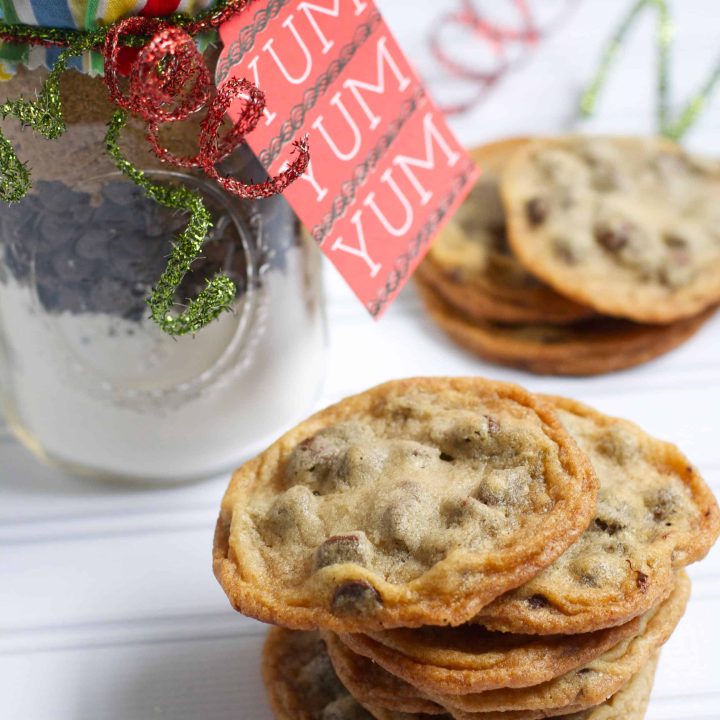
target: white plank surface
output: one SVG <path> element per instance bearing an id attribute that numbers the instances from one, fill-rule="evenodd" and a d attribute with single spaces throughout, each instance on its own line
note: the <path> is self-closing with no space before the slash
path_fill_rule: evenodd
<path id="1" fill-rule="evenodd" d="M 270 719 L 257 668 L 264 627 L 231 612 L 210 571 L 210 548 L 214 521 L 226 477 L 191 487 L 143 491 L 111 487 L 67 477 L 39 465 L 17 443 L 0 435 L 0 718 L 4 720 L 237 720 Z M 679 351 L 641 368 L 601 378 L 577 380 L 539 378 L 484 364 L 452 346 L 425 318 L 412 288 L 405 291 L 380 324 L 370 320 L 332 270 L 328 270 L 331 360 L 324 403 L 390 378 L 424 374 L 481 374 L 517 381 L 534 390 L 567 394 L 596 405 L 601 410 L 631 418 L 659 436 L 678 442 L 720 493 L 720 316 Z M 514 133 L 542 133 L 578 129 L 573 119 L 573 105 L 608 33 L 629 3 L 625 0 L 579 0 L 571 18 L 515 73 L 504 79 L 485 103 L 452 123 L 467 145 Z M 689 611 L 664 652 L 649 714 L 650 720 L 720 720 L 720 548 L 692 570 L 694 592 Z M 645 133 L 652 129 L 652 23 L 646 20 L 637 28 L 603 99 L 600 111 L 586 129 Z M 675 4 L 677 43 L 674 90 L 680 101 L 696 88 L 716 58 L 720 8 L 716 0 L 689 0 Z M 403 45 L 428 80 L 447 98 L 460 89 L 431 61 L 426 44 L 427 32 L 451 1 L 384 0 L 380 4 Z M 714 100 L 687 143 L 699 150 L 720 153 L 720 100 Z M 455 41 L 470 62 L 476 49 L 469 39 Z M 535 5 L 553 8 L 560 0 L 535 0 Z"/>

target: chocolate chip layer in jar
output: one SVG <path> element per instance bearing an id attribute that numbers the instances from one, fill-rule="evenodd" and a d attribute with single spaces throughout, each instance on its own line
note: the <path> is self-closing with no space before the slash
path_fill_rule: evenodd
<path id="1" fill-rule="evenodd" d="M 177 236 L 186 226 L 190 215 L 161 207 L 121 174 L 104 152 L 104 138 L 112 111 L 103 81 L 70 71 L 60 85 L 68 132 L 51 142 L 8 118 L 1 126 L 32 174 L 33 188 L 25 199 L 0 211 L 0 386 L 3 410 L 17 435 L 40 455 L 71 470 L 136 481 L 171 482 L 200 479 L 236 466 L 241 458 L 307 411 L 318 391 L 323 373 L 326 339 L 319 253 L 302 231 L 298 219 L 282 196 L 258 201 L 240 201 L 200 174 L 176 170 L 157 161 L 149 150 L 141 125 L 130 125 L 121 136 L 122 153 L 161 185 L 183 185 L 201 194 L 213 220 L 212 232 L 174 297 L 179 310 L 221 271 L 237 286 L 232 308 L 196 334 L 171 338 L 152 321 L 146 300 L 162 273 Z M 223 163 L 221 173 L 249 181 L 261 181 L 265 172 L 246 147 L 240 148 Z M 191 155 L 197 151 L 197 125 L 179 122 L 161 140 L 176 154 Z M 2 87 L 8 97 L 34 96 L 47 71 L 21 71 Z"/>

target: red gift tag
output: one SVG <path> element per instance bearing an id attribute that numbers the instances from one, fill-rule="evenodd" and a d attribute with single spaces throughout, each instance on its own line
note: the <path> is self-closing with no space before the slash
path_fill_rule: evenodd
<path id="1" fill-rule="evenodd" d="M 442 113 L 434 105 L 371 0 L 263 0 L 219 28 L 224 48 L 217 67 L 217 84 L 222 85 L 229 77 L 248 78 L 264 91 L 268 103 L 265 115 L 247 141 L 271 176 L 283 169 L 294 139 L 309 134 L 312 160 L 307 173 L 284 192 L 293 209 L 372 315 L 379 318 L 426 253 L 432 240 L 473 186 L 478 170 L 447 126 Z M 230 108 L 230 118 L 237 119 L 240 104 Z"/>

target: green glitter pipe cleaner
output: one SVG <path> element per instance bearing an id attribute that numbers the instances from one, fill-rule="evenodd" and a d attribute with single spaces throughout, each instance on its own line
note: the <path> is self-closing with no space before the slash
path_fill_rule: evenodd
<path id="1" fill-rule="evenodd" d="M 709 76 L 697 92 L 680 112 L 676 120 L 672 120 L 670 112 L 670 77 L 673 27 L 667 0 L 637 0 L 612 36 L 602 56 L 599 68 L 588 87 L 581 96 L 579 108 L 581 117 L 586 118 L 593 114 L 597 106 L 600 95 L 607 82 L 610 72 L 622 49 L 625 41 L 634 24 L 645 10 L 654 10 L 657 14 L 656 42 L 658 63 L 656 112 L 658 133 L 675 141 L 681 140 L 697 121 L 720 80 L 720 62 L 714 67 Z"/>

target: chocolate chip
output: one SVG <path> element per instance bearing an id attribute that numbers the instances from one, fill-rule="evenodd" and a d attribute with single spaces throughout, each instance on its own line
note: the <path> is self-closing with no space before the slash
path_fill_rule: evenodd
<path id="1" fill-rule="evenodd" d="M 526 216 L 531 226 L 536 227 L 542 224 L 546 220 L 549 210 L 547 201 L 540 197 L 536 197 L 528 201 L 525 206 Z"/>
<path id="2" fill-rule="evenodd" d="M 51 260 L 52 266 L 57 278 L 63 281 L 78 281 L 87 278 L 92 278 L 95 274 L 96 265 L 93 262 L 80 257 L 76 257 L 66 254 L 54 255 Z"/>
<path id="3" fill-rule="evenodd" d="M 48 284 L 37 283 L 36 290 L 39 299 L 43 307 L 47 310 L 54 311 L 61 307 L 64 311 L 78 314 L 88 311 L 88 305 L 84 289 L 76 284 L 60 282 L 56 279 L 49 278 Z"/>
<path id="4" fill-rule="evenodd" d="M 147 258 L 141 256 L 131 255 L 122 250 L 112 253 L 110 269 L 112 274 L 127 281 L 132 278 L 143 277 L 148 266 Z"/>
<path id="5" fill-rule="evenodd" d="M 666 522 L 675 513 L 677 501 L 675 496 L 672 491 L 665 488 L 660 490 L 652 496 L 648 500 L 653 519 L 657 522 Z"/>
<path id="6" fill-rule="evenodd" d="M 100 225 L 105 225 L 124 224 L 130 222 L 135 226 L 138 216 L 129 217 L 129 213 L 137 213 L 139 209 L 128 206 L 117 204 L 113 202 L 106 202 L 99 206 L 96 212 L 94 220 Z"/>
<path id="7" fill-rule="evenodd" d="M 439 457 L 441 461 L 448 462 L 452 462 L 454 461 L 454 457 L 444 452 L 441 452 Z"/>
<path id="8" fill-rule="evenodd" d="M 315 568 L 320 569 L 331 565 L 343 563 L 354 563 L 365 566 L 369 559 L 371 552 L 369 541 L 363 532 L 359 532 L 351 534 L 332 536 L 317 548 L 315 555 Z"/>
<path id="9" fill-rule="evenodd" d="M 674 233 L 669 233 L 664 236 L 664 241 L 667 246 L 671 248 L 683 248 L 687 247 L 688 243 L 685 239 Z"/>
<path id="10" fill-rule="evenodd" d="M 229 266 L 233 253 L 234 248 L 230 245 L 222 242 L 216 239 L 207 242 L 203 245 L 202 252 L 204 259 L 217 266 L 225 269 Z"/>
<path id="11" fill-rule="evenodd" d="M 87 203 L 73 205 L 70 211 L 70 214 L 75 225 L 80 227 L 84 226 L 90 222 L 94 214 L 94 209 Z"/>
<path id="12" fill-rule="evenodd" d="M 91 260 L 104 259 L 107 253 L 107 249 L 104 245 L 106 232 L 99 228 L 90 227 L 80 235 L 75 244 L 75 250 L 80 257 Z"/>
<path id="13" fill-rule="evenodd" d="M 492 242 L 492 249 L 504 256 L 508 256 L 512 254 L 507 239 L 507 229 L 506 224 L 503 222 L 490 225 L 487 229 Z"/>
<path id="14" fill-rule="evenodd" d="M 53 213 L 64 214 L 77 203 L 87 199 L 86 195 L 73 190 L 63 183 L 57 182 L 53 182 L 41 181 L 36 184 L 37 195 L 44 210 Z"/>
<path id="15" fill-rule="evenodd" d="M 59 305 L 59 290 L 56 286 L 42 283 L 38 283 L 36 286 L 36 291 L 41 304 L 46 310 L 55 310 Z"/>
<path id="16" fill-rule="evenodd" d="M 640 571 L 636 571 L 636 583 L 637 587 L 641 592 L 645 593 L 647 589 L 649 583 L 649 579 L 648 575 Z"/>
<path id="17" fill-rule="evenodd" d="M 446 526 L 450 528 L 460 525 L 467 516 L 470 508 L 470 503 L 468 499 L 465 499 L 460 501 L 448 501 L 444 503 L 441 509 L 441 514 L 445 521 Z"/>
<path id="18" fill-rule="evenodd" d="M 628 225 L 621 225 L 615 228 L 610 228 L 603 225 L 595 229 L 595 237 L 598 243 L 607 250 L 612 253 L 617 252 L 629 244 L 630 238 L 630 229 Z"/>
<path id="19" fill-rule="evenodd" d="M 664 520 L 666 509 L 661 506 L 656 506 L 652 511 L 654 521 L 660 521 Z"/>
<path id="20" fill-rule="evenodd" d="M 62 220 L 51 215 L 46 214 L 40 219 L 39 229 L 45 245 L 53 248 L 61 246 L 69 242 L 73 241 L 77 234 L 78 229 L 75 224 L 67 220 Z"/>
<path id="21" fill-rule="evenodd" d="M 535 609 L 539 609 L 544 608 L 549 606 L 549 601 L 544 595 L 536 594 L 531 596 L 526 600 L 530 608 Z"/>
<path id="22" fill-rule="evenodd" d="M 576 256 L 570 241 L 565 238 L 560 237 L 553 239 L 553 249 L 557 258 L 564 263 L 571 266 L 576 264 L 577 260 Z"/>
<path id="23" fill-rule="evenodd" d="M 607 521 L 601 518 L 595 518 L 594 523 L 595 527 L 611 536 L 615 535 L 618 532 L 623 529 L 625 529 L 623 525 L 614 521 Z"/>
<path id="24" fill-rule="evenodd" d="M 335 591 L 332 600 L 332 611 L 339 615 L 368 615 L 373 613 L 382 606 L 382 600 L 377 590 L 366 581 L 348 581 L 339 586 Z"/>
<path id="25" fill-rule="evenodd" d="M 588 573 L 585 573 L 580 576 L 579 581 L 583 585 L 589 587 L 597 587 L 597 579 L 592 575 Z"/>
<path id="26" fill-rule="evenodd" d="M 110 314 L 118 314 L 129 319 L 134 319 L 137 312 L 145 314 L 149 313 L 143 300 L 139 300 L 133 293 L 129 293 L 125 284 L 113 278 L 101 277 L 92 287 L 89 294 L 89 302 L 95 311 Z"/>
<path id="27" fill-rule="evenodd" d="M 111 182 L 103 185 L 101 189 L 101 193 L 106 202 L 122 206 L 135 205 L 143 196 L 142 190 L 132 183 L 126 182 Z"/>

